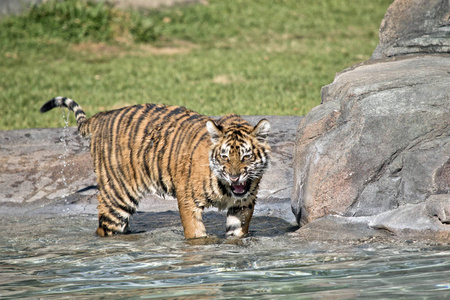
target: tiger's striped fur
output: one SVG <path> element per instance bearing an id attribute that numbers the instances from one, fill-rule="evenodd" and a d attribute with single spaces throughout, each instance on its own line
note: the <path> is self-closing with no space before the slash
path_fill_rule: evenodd
<path id="1" fill-rule="evenodd" d="M 148 104 L 136 105 L 99 113 L 88 119 L 79 105 L 71 99 L 63 97 L 57 97 L 47 102 L 41 109 L 43 113 L 55 107 L 66 107 L 75 113 L 79 132 L 83 136 L 90 139 L 90 147 L 98 182 L 99 226 L 96 233 L 101 236 L 107 236 L 124 231 L 128 226 L 131 215 L 136 212 L 141 197 L 148 191 L 161 195 L 170 195 L 177 198 L 180 215 L 186 239 L 206 236 L 206 231 L 202 221 L 202 211 L 209 206 L 215 206 L 222 210 L 228 209 L 226 231 L 228 236 L 242 236 L 248 233 L 249 224 L 253 213 L 259 182 L 270 161 L 270 147 L 267 141 L 270 125 L 264 118 L 254 127 L 237 115 L 228 115 L 216 120 L 179 106 L 168 106 L 156 104 Z"/>

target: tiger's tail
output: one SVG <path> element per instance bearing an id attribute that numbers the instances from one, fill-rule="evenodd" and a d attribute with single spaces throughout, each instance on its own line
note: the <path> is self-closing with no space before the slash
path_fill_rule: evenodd
<path id="1" fill-rule="evenodd" d="M 44 113 L 56 107 L 65 107 L 74 112 L 77 122 L 77 128 L 79 133 L 84 136 L 87 136 L 88 132 L 86 132 L 85 126 L 87 119 L 86 115 L 81 106 L 71 99 L 66 97 L 56 97 L 46 102 L 40 109 L 40 113 Z"/>

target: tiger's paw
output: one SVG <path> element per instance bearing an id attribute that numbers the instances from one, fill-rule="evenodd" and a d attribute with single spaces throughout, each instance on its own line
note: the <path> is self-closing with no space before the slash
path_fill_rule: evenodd
<path id="1" fill-rule="evenodd" d="M 227 238 L 234 237 L 239 237 L 237 238 L 244 237 L 246 234 L 248 234 L 243 231 L 242 227 L 238 227 L 240 228 L 231 228 L 227 230 L 226 235 Z"/>
<path id="2" fill-rule="evenodd" d="M 206 233 L 206 231 L 202 231 L 200 230 L 201 231 L 189 232 L 185 231 L 185 238 L 188 239 L 199 239 L 206 238 L 209 236 Z"/>
<path id="3" fill-rule="evenodd" d="M 111 236 L 115 233 L 112 231 L 102 227 L 98 227 L 98 228 L 95 233 L 99 236 L 102 237 Z"/>

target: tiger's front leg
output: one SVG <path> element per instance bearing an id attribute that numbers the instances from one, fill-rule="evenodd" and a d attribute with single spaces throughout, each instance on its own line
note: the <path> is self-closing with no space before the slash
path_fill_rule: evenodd
<path id="1" fill-rule="evenodd" d="M 237 206 L 229 208 L 227 213 L 226 230 L 226 236 L 229 237 L 233 236 L 240 237 L 244 236 L 244 235 L 248 234 L 249 225 L 253 214 L 254 208 L 254 202 L 249 204 L 246 206 Z"/>
<path id="2" fill-rule="evenodd" d="M 194 200 L 190 201 L 187 199 L 178 200 L 178 204 L 182 225 L 184 229 L 184 234 L 187 239 L 203 237 L 207 236 L 205 227 L 203 223 L 202 218 L 203 207 L 199 207 L 195 204 Z"/>

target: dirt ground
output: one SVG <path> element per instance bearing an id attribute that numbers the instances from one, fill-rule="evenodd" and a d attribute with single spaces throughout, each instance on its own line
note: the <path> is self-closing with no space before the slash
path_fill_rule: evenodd
<path id="1" fill-rule="evenodd" d="M 134 8 L 153 8 L 164 7 L 164 6 L 168 7 L 176 5 L 182 5 L 196 3 L 202 3 L 207 4 L 207 0 L 149 0 L 111 0 L 111 2 L 115 3 L 118 7 L 127 8 L 131 7 Z"/>

